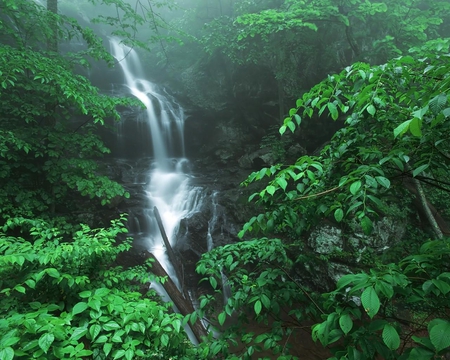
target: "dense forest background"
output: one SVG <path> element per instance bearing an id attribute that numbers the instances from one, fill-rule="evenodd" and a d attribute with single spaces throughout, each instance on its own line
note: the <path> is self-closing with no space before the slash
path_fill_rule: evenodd
<path id="1" fill-rule="evenodd" d="M 0 0 L 0 276 L 0 359 L 26 359 L 444 359 L 450 355 L 450 274 L 449 179 L 450 149 L 450 3 L 446 0 L 199 0 L 195 1 L 113 0 L 64 1 Z M 108 77 L 116 62 L 105 46 L 111 35 L 140 52 L 149 78 L 171 90 L 189 112 L 185 135 L 192 139 L 187 149 L 199 172 L 212 164 L 218 169 L 237 167 L 245 174 L 235 207 L 247 209 L 237 240 L 204 254 L 195 267 L 205 290 L 191 314 L 176 313 L 147 284 L 168 282 L 153 273 L 154 258 L 129 263 L 132 239 L 127 237 L 127 217 L 118 206 L 131 196 L 128 190 L 111 176 L 101 159 L 111 152 L 104 137 L 123 117 L 124 109 L 140 109 L 144 105 L 132 97 L 111 94 Z M 184 327 L 199 323 L 211 330 L 197 344 L 188 339 Z M 231 290 L 228 298 L 221 297 L 224 281 Z"/>

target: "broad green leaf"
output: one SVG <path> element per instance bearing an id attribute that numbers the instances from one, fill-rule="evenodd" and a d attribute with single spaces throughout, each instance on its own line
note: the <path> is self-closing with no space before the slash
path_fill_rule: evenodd
<path id="1" fill-rule="evenodd" d="M 226 318 L 226 314 L 225 312 L 221 312 L 218 316 L 218 320 L 220 325 L 222 326 L 224 323 Z"/>
<path id="2" fill-rule="evenodd" d="M 423 348 L 417 347 L 416 347 L 412 349 L 407 359 L 410 360 L 429 360 L 433 358 L 434 358 L 434 352 L 431 351 Z"/>
<path id="3" fill-rule="evenodd" d="M 181 328 L 181 321 L 179 319 L 175 319 L 172 323 L 172 324 L 174 328 L 176 333 L 179 333 Z"/>
<path id="4" fill-rule="evenodd" d="M 7 347 L 5 348 L 0 350 L 0 359 L 5 360 L 12 360 L 14 357 L 14 351 L 11 347 Z"/>
<path id="5" fill-rule="evenodd" d="M 341 222 L 343 218 L 344 214 L 343 210 L 341 209 L 343 208 L 339 208 L 335 210 L 334 215 L 335 219 L 337 222 Z"/>
<path id="6" fill-rule="evenodd" d="M 85 311 L 88 307 L 87 303 L 83 302 L 79 302 L 73 307 L 72 311 L 72 315 L 76 315 Z"/>
<path id="7" fill-rule="evenodd" d="M 100 334 L 101 330 L 101 325 L 97 324 L 93 324 L 90 328 L 89 331 L 90 337 L 91 335 L 91 340 L 95 340 L 96 337 Z"/>
<path id="8" fill-rule="evenodd" d="M 434 114 L 436 114 L 443 110 L 447 102 L 447 95 L 443 93 L 441 93 L 430 100 L 429 105 L 429 107 Z"/>
<path id="9" fill-rule="evenodd" d="M 411 120 L 407 120 L 395 128 L 393 132 L 394 134 L 394 138 L 396 138 L 401 135 L 405 134 L 408 130 L 410 125 Z"/>
<path id="10" fill-rule="evenodd" d="M 422 137 L 422 133 L 421 129 L 422 125 L 422 121 L 418 118 L 415 118 L 411 120 L 410 124 L 409 129 L 412 134 L 417 137 Z"/>
<path id="11" fill-rule="evenodd" d="M 112 343 L 105 343 L 103 346 L 103 350 L 106 356 L 108 356 L 112 349 L 113 345 Z"/>
<path id="12" fill-rule="evenodd" d="M 385 177 L 381 176 L 376 176 L 375 178 L 379 184 L 388 189 L 390 188 L 390 180 Z"/>
<path id="13" fill-rule="evenodd" d="M 130 348 L 126 350 L 125 354 L 125 358 L 128 360 L 132 360 L 134 357 L 134 353 L 135 353 L 133 349 L 131 348 Z"/>
<path id="14" fill-rule="evenodd" d="M 339 116 L 338 110 L 335 104 L 331 102 L 330 101 L 327 105 L 329 111 L 333 120 L 337 120 Z"/>
<path id="15" fill-rule="evenodd" d="M 380 308 L 380 301 L 375 289 L 371 286 L 365 289 L 361 296 L 361 301 L 364 308 L 364 309 L 370 318 L 373 318 L 378 312 Z"/>
<path id="16" fill-rule="evenodd" d="M 164 333 L 164 334 L 161 335 L 161 343 L 163 346 L 167 346 L 169 342 L 169 337 L 168 335 Z"/>
<path id="17" fill-rule="evenodd" d="M 119 351 L 115 352 L 113 359 L 113 360 L 120 359 L 122 356 L 123 358 L 125 354 L 125 350 L 121 349 L 122 350 L 117 350 Z"/>
<path id="18" fill-rule="evenodd" d="M 262 304 L 260 300 L 257 300 L 254 305 L 254 310 L 256 315 L 259 315 L 262 309 Z"/>
<path id="19" fill-rule="evenodd" d="M 418 119 L 422 120 L 424 115 L 428 110 L 429 108 L 427 104 L 426 106 L 412 113 L 413 117 L 418 118 Z"/>
<path id="20" fill-rule="evenodd" d="M 352 195 L 356 195 L 359 190 L 360 190 L 362 183 L 360 180 L 357 181 L 351 184 L 350 189 L 350 191 Z"/>
<path id="21" fill-rule="evenodd" d="M 340 327 L 346 336 L 353 327 L 353 322 L 349 314 L 345 314 L 340 317 L 339 322 Z"/>
<path id="22" fill-rule="evenodd" d="M 57 269 L 53 268 L 50 268 L 46 269 L 47 274 L 52 277 L 55 278 L 59 278 L 60 276 L 60 275 Z"/>
<path id="23" fill-rule="evenodd" d="M 83 291 L 78 294 L 79 297 L 84 299 L 87 298 L 92 295 L 92 291 Z"/>
<path id="24" fill-rule="evenodd" d="M 110 293 L 111 290 L 107 288 L 100 288 L 95 290 L 95 295 L 98 296 L 102 297 L 105 296 Z M 81 298 L 81 294 L 80 292 L 80 296 Z"/>
<path id="25" fill-rule="evenodd" d="M 292 122 L 288 122 L 287 125 L 288 127 L 291 131 L 293 133 L 295 132 L 296 126 L 294 123 L 295 122 L 290 121 Z"/>
<path id="26" fill-rule="evenodd" d="M 366 216 L 364 216 L 361 220 L 361 226 L 363 230 L 363 231 L 366 235 L 370 235 L 372 233 L 373 229 L 373 224 L 370 218 Z"/>
<path id="27" fill-rule="evenodd" d="M 284 177 L 280 177 L 276 179 L 276 181 L 285 192 L 287 186 L 287 182 Z"/>
<path id="28" fill-rule="evenodd" d="M 217 281 L 214 277 L 210 277 L 210 283 L 214 290 L 215 289 L 217 288 Z"/>
<path id="29" fill-rule="evenodd" d="M 267 193 L 271 194 L 269 195 L 274 195 L 274 194 L 276 190 L 275 186 L 271 185 L 267 186 L 266 189 Z"/>
<path id="30" fill-rule="evenodd" d="M 370 104 L 366 109 L 369 114 L 373 116 L 375 115 L 376 111 L 376 109 L 374 105 Z"/>
<path id="31" fill-rule="evenodd" d="M 413 176 L 414 177 L 415 177 L 421 173 L 429 167 L 429 166 L 428 162 L 427 164 L 422 165 L 415 169 L 412 174 Z"/>
<path id="32" fill-rule="evenodd" d="M 399 335 L 397 331 L 392 325 L 388 324 L 387 323 L 384 327 L 382 334 L 383 341 L 387 347 L 391 350 L 395 350 L 399 348 L 400 344 L 400 339 Z"/>
<path id="33" fill-rule="evenodd" d="M 431 342 L 435 348 L 437 352 L 439 352 L 444 349 L 450 347 L 450 322 L 446 321 L 443 321 L 438 323 L 430 329 L 429 333 Z"/>
<path id="34" fill-rule="evenodd" d="M 44 353 L 48 353 L 47 352 L 54 341 L 55 338 L 53 334 L 49 333 L 45 333 L 40 337 L 38 342 L 39 346 L 44 352 Z"/>
<path id="35" fill-rule="evenodd" d="M 88 330 L 86 327 L 77 327 L 79 328 L 75 328 L 70 338 L 70 340 L 78 340 L 86 334 L 87 334 Z"/>
<path id="36" fill-rule="evenodd" d="M 106 323 L 102 325 L 103 329 L 107 331 L 116 330 L 121 328 L 119 324 L 116 322 L 111 320 Z"/>

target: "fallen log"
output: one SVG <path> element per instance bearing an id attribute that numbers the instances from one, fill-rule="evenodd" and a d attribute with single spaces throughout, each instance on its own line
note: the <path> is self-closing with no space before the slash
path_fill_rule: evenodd
<path id="1" fill-rule="evenodd" d="M 165 282 L 162 284 L 164 288 L 181 314 L 185 316 L 189 314 L 192 314 L 195 310 L 190 300 L 184 297 L 170 277 L 162 266 L 153 254 L 147 252 L 147 258 L 151 259 L 153 260 L 151 269 L 154 274 L 160 277 L 166 278 Z M 194 335 L 199 343 L 202 342 L 202 338 L 207 336 L 207 331 L 200 320 L 199 318 L 192 326 L 190 322 L 188 323 Z"/>
<path id="2" fill-rule="evenodd" d="M 166 234 L 159 212 L 156 206 L 154 208 L 154 214 L 164 243 L 169 260 L 172 265 L 174 269 L 179 282 L 181 288 L 181 292 L 185 298 L 189 298 L 184 290 L 183 278 L 183 275 L 178 265 L 179 262 L 174 252 Z"/>

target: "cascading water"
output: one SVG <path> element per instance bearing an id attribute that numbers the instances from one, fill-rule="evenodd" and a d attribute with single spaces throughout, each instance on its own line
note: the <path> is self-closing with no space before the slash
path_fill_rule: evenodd
<path id="1" fill-rule="evenodd" d="M 180 284 L 175 272 L 166 255 L 161 234 L 152 209 L 157 207 L 170 244 L 174 246 L 176 235 L 180 221 L 198 211 L 203 199 L 202 188 L 190 185 L 189 162 L 185 157 L 184 146 L 184 123 L 185 117 L 182 108 L 168 95 L 164 95 L 159 92 L 154 84 L 146 80 L 137 52 L 130 48 L 121 44 L 119 40 L 112 38 L 110 42 L 112 55 L 116 58 L 123 72 L 126 86 L 131 94 L 140 100 L 146 107 L 142 122 L 148 126 L 151 136 L 153 155 L 149 162 L 145 192 L 147 205 L 143 217 L 134 221 L 135 227 L 131 232 L 140 232 L 142 228 L 146 229 L 143 239 L 144 245 L 158 260 L 180 289 Z M 147 224 L 142 224 L 143 220 Z"/>

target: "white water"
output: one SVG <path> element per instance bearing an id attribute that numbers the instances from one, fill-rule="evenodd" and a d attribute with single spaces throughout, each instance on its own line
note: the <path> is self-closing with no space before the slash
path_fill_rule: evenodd
<path id="1" fill-rule="evenodd" d="M 117 59 L 125 77 L 125 85 L 129 89 L 129 93 L 137 98 L 146 106 L 146 110 L 142 113 L 142 121 L 146 122 L 149 126 L 153 151 L 153 158 L 149 159 L 147 180 L 145 191 L 148 205 L 145 210 L 146 215 L 142 220 L 147 224 L 142 224 L 137 220 L 139 227 L 144 227 L 149 230 L 145 235 L 145 246 L 156 257 L 175 283 L 181 288 L 180 279 L 178 279 L 172 265 L 167 257 L 162 237 L 153 213 L 153 208 L 157 206 L 169 241 L 172 246 L 176 246 L 176 236 L 181 219 L 188 217 L 199 210 L 203 200 L 202 188 L 191 186 L 188 171 L 190 162 L 185 158 L 184 145 L 184 113 L 182 108 L 171 98 L 161 93 L 154 84 L 145 79 L 145 74 L 141 65 L 138 54 L 132 49 L 121 44 L 118 40 L 113 38 L 110 42 L 112 55 Z"/>

